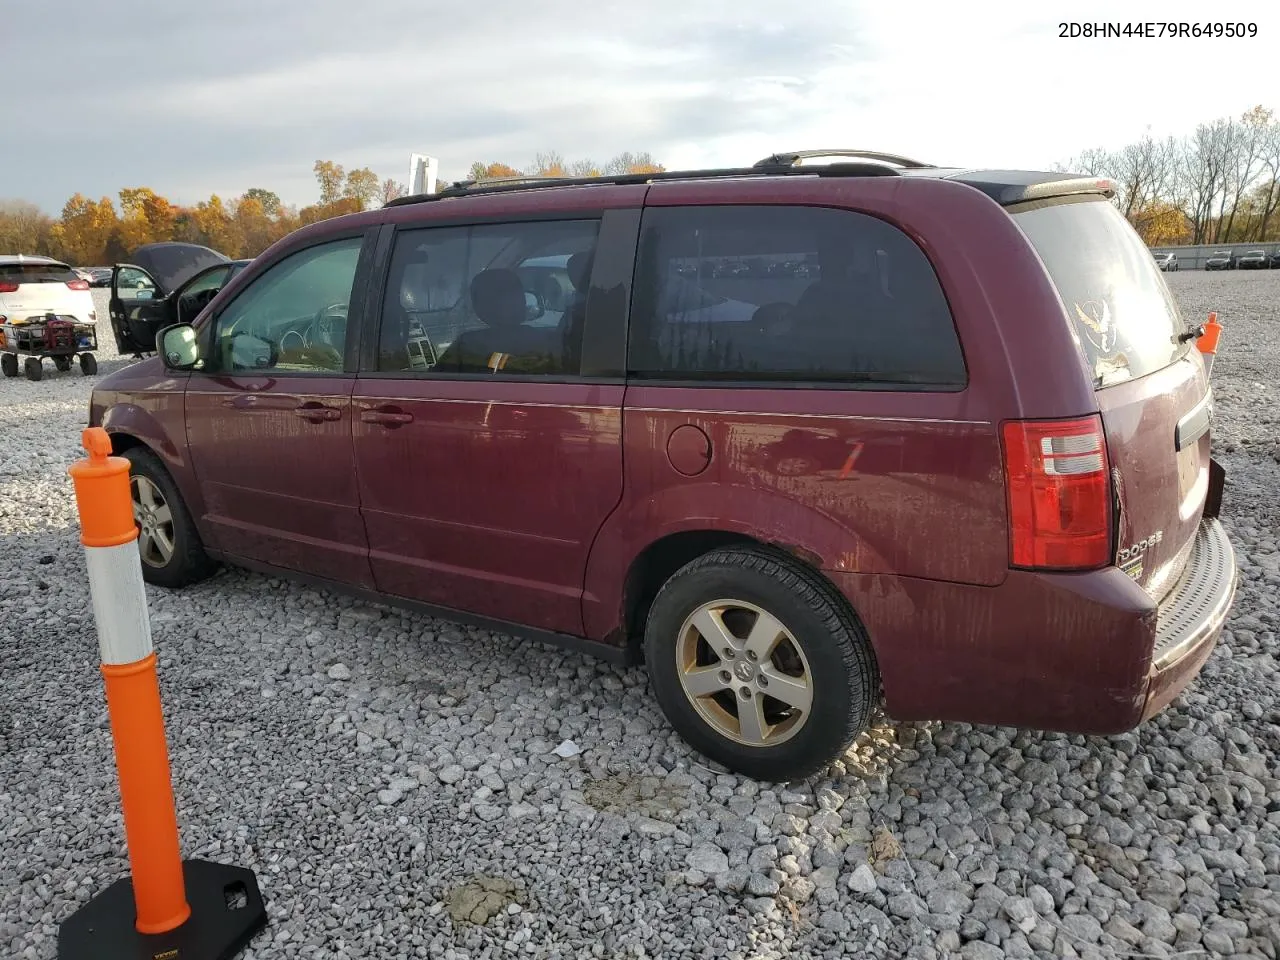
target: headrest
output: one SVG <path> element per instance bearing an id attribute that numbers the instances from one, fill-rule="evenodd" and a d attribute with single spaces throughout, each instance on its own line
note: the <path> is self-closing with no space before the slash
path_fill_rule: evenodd
<path id="1" fill-rule="evenodd" d="M 570 281 L 578 293 L 585 292 L 589 281 L 594 259 L 594 251 L 584 251 L 576 253 L 569 257 L 566 267 Z"/>
<path id="2" fill-rule="evenodd" d="M 518 274 L 508 269 L 489 269 L 481 272 L 474 277 L 470 286 L 472 305 L 477 317 L 489 327 L 511 327 L 523 324 L 527 315 L 525 292 Z"/>

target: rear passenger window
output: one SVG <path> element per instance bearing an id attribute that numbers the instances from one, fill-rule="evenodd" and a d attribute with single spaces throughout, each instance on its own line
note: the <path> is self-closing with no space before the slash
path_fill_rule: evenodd
<path id="1" fill-rule="evenodd" d="M 513 223 L 409 230 L 398 232 L 387 284 L 380 332 L 379 371 L 411 373 L 538 376 L 577 375 L 587 290 L 599 226 L 598 220 Z"/>
<path id="2" fill-rule="evenodd" d="M 657 379 L 700 380 L 857 382 L 962 387 L 967 377 L 952 316 L 931 265 L 913 241 L 893 226 L 870 216 L 827 208 L 771 206 L 649 208 L 644 215 L 629 348 L 629 370 L 635 376 Z"/>

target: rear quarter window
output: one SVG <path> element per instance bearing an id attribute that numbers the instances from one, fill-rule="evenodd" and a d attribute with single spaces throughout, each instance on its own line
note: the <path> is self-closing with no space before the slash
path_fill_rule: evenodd
<path id="1" fill-rule="evenodd" d="M 891 224 L 868 215 L 830 208 L 771 205 L 654 207 L 644 213 L 629 338 L 628 365 L 631 376 L 656 380 L 876 384 L 961 389 L 966 381 L 965 366 L 952 315 L 931 264 L 916 243 Z"/>
<path id="2" fill-rule="evenodd" d="M 1187 329 L 1178 307 L 1146 245 L 1110 201 L 1099 200 L 1049 201 L 1030 205 L 1014 213 L 1014 219 L 1036 249 L 1060 295 L 1075 336 L 1097 387 L 1144 376 L 1167 366 L 1190 348 L 1177 337 Z"/>

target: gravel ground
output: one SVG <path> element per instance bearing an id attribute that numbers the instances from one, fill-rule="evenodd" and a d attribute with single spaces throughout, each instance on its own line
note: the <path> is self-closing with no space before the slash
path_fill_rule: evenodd
<path id="1" fill-rule="evenodd" d="M 1244 576 L 1228 632 L 1196 685 L 1157 720 L 1131 735 L 1092 739 L 957 724 L 881 724 L 824 779 L 777 788 L 709 770 L 667 727 L 647 693 L 644 673 L 441 621 L 362 605 L 236 570 L 182 593 L 150 592 L 185 853 L 253 867 L 269 904 L 270 924 L 245 957 L 832 957 L 1277 957 L 1280 945 L 1280 705 L 1276 680 L 1280 445 L 1280 273 L 1169 276 L 1186 312 L 1199 317 L 1216 308 L 1228 329 L 1218 363 L 1215 447 L 1230 477 L 1225 510 Z M 0 623 L 0 955 L 17 958 L 53 958 L 58 922 L 127 870 L 94 633 L 65 466 L 76 457 L 92 380 L 50 371 L 45 382 L 0 381 L 0 535 L 4 555 Z M 582 749 L 575 757 L 552 753 L 566 739 Z M 102 351 L 104 373 L 122 363 Z"/>

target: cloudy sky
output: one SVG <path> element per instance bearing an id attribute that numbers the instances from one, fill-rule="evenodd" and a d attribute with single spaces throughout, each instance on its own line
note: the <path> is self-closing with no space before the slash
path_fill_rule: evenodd
<path id="1" fill-rule="evenodd" d="M 181 204 L 261 185 L 300 205 L 316 199 L 311 166 L 320 157 L 406 180 L 409 152 L 438 155 L 444 178 L 460 178 L 474 160 L 528 164 L 538 151 L 556 149 L 571 159 L 647 150 L 669 167 L 745 164 L 780 149 L 839 146 L 881 149 L 941 164 L 1046 167 L 1091 146 L 1119 146 L 1150 129 L 1157 135 L 1188 132 L 1197 122 L 1240 112 L 1260 102 L 1280 110 L 1280 12 L 1263 12 L 1266 5 L 1084 0 L 1041 14 L 1037 3 L 828 0 L 649 0 L 645 3 L 572 0 L 440 4 L 417 0 L 227 0 L 201 7 L 166 0 L 65 0 L 54 4 L 4 2 L 0 123 L 0 198 L 22 197 L 54 212 L 77 190 L 95 197 L 146 184 Z M 1058 21 L 1207 20 L 1229 13 L 1259 23 L 1255 39 L 1059 39 Z"/>

